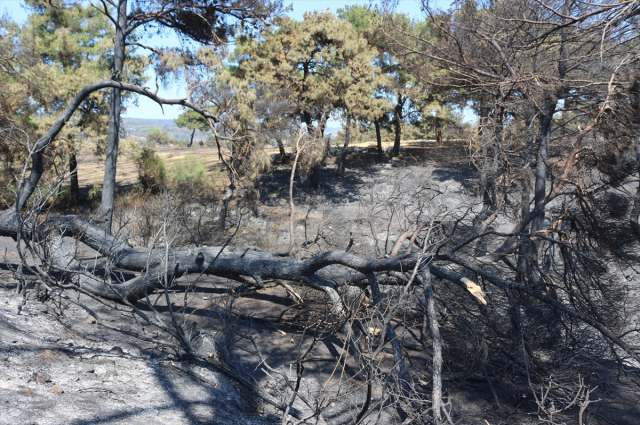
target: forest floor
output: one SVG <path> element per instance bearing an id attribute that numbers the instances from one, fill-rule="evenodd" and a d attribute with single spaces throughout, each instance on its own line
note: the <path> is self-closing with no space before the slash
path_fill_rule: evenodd
<path id="1" fill-rule="evenodd" d="M 22 299 L 14 295 L 11 280 L 4 275 L 0 287 L 0 424 L 65 424 L 234 424 L 261 425 L 280 423 L 281 413 L 206 364 L 183 359 L 170 350 L 159 350 L 154 345 L 97 324 L 84 310 L 69 302 L 43 304 L 32 298 L 19 310 Z M 528 388 L 526 374 L 521 370 L 493 381 L 493 388 L 501 403 L 501 409 L 497 409 L 491 389 L 483 373 L 446 370 L 444 374 L 444 390 L 457 423 L 470 425 L 505 424 L 531 425 L 540 423 L 533 396 Z M 234 321 L 234 330 L 253 337 L 270 366 L 294 379 L 297 347 L 303 337 L 300 327 L 304 322 L 286 314 L 278 321 L 282 312 L 295 303 L 281 287 L 268 284 L 266 289 L 251 296 L 240 298 L 226 319 Z M 617 373 L 616 364 L 607 361 L 597 364 L 575 359 L 570 367 L 576 378 L 582 376 L 590 387 L 598 387 L 591 397 L 594 402 L 587 411 L 584 424 L 637 425 L 640 414 L 640 394 L 630 375 Z M 229 289 L 229 282 L 209 278 L 200 281 L 191 301 L 189 322 L 198 322 L 210 333 L 221 332 L 218 297 Z M 251 346 L 237 342 L 230 350 L 235 361 L 269 393 L 284 402 L 288 399 L 285 389 L 266 372 L 258 357 L 249 353 Z M 334 367 L 329 361 L 307 364 L 301 394 L 308 397 L 327 385 L 337 383 Z M 351 423 L 363 399 L 352 395 L 333 399 L 318 423 L 342 424 Z M 78 300 L 98 314 L 104 324 L 126 330 L 133 328 L 131 317 L 112 310 L 81 295 Z M 339 359 L 344 353 L 342 344 L 336 337 L 322 342 L 312 353 L 316 357 Z M 408 332 L 404 350 L 413 365 L 429 363 L 419 344 Z M 463 354 L 455 350 L 457 342 L 444 326 L 443 337 L 449 347 L 446 353 L 449 362 Z M 401 411 L 387 410 L 380 417 L 379 424 L 401 424 L 404 418 Z M 427 365 L 424 373 L 414 377 L 421 383 L 424 397 L 429 398 Z M 393 354 L 385 351 L 382 356 L 382 364 L 391 365 Z M 161 314 L 167 315 L 166 305 L 160 301 L 157 308 Z M 304 412 L 310 412 L 299 400 L 293 405 Z M 347 361 L 347 372 L 353 373 L 354 363 Z M 177 299 L 183 296 L 179 289 L 171 295 Z M 396 323 L 396 332 L 403 334 L 402 324 Z M 313 295 L 301 292 L 309 301 Z"/>
<path id="2" fill-rule="evenodd" d="M 83 296 L 44 303 L 33 298 L 24 302 L 14 294 L 15 283 L 8 270 L 18 264 L 14 241 L 0 237 L 0 248 L 6 255 L 0 273 L 0 424 L 270 424 L 281 423 L 280 413 L 208 365 L 186 360 L 175 353 L 108 328 L 137 331 L 131 317 Z M 348 245 L 350 229 L 355 229 L 371 205 L 363 200 L 368 192 L 385 196 L 404 179 L 430 182 L 433 188 L 446 196 L 448 209 L 474 201 L 469 182 L 474 176 L 463 145 L 444 149 L 420 146 L 398 160 L 376 164 L 374 153 L 350 157 L 344 177 L 335 176 L 335 164 L 330 161 L 320 174 L 321 188 L 315 191 L 302 179 L 296 179 L 295 200 L 299 212 L 313 213 L 317 223 L 329 219 L 335 224 L 331 237 L 334 245 Z M 169 299 L 179 304 L 186 288 L 197 288 L 190 293 L 187 323 L 196 322 L 212 334 L 221 334 L 232 325 L 238 334 L 253 337 L 270 366 L 294 378 L 297 347 L 306 336 L 300 328 L 308 317 L 293 307 L 295 300 L 280 286 L 270 283 L 264 289 L 236 299 L 227 295 L 236 284 L 221 278 L 191 276 L 180 282 L 181 287 L 174 287 Z M 462 373 L 445 365 L 444 390 L 458 424 L 480 425 L 537 424 L 536 405 L 524 371 L 495 364 L 504 371 L 488 378 L 477 371 Z M 597 387 L 585 416 L 584 424 L 638 425 L 640 416 L 640 394 L 631 374 L 620 373 L 614 362 L 575 359 L 563 370 L 585 378 L 590 387 Z M 288 167 L 276 164 L 270 174 L 263 176 L 260 188 L 261 221 L 282 223 L 288 210 Z M 239 338 L 226 348 L 234 363 L 276 398 L 288 400 L 286 391 L 265 369 L 246 339 Z M 336 373 L 331 362 L 309 363 L 303 382 L 303 395 L 310 396 L 335 383 Z M 341 424 L 352 421 L 363 401 L 354 395 L 331 399 L 320 423 Z M 406 335 L 405 353 L 415 367 L 429 362 L 416 336 L 404 331 L 401 322 L 394 323 L 397 334 Z M 330 338 L 320 343 L 312 355 L 321 358 L 340 358 L 345 352 L 338 338 Z M 443 326 L 443 338 L 447 343 L 445 364 L 453 364 L 463 355 L 457 335 Z M 308 310 L 322 310 L 329 303 L 312 290 L 300 290 Z M 286 246 L 288 233 L 279 230 L 262 236 L 275 250 Z M 403 423 L 403 412 L 386 410 L 379 418 L 379 424 Z M 370 239 L 355 237 L 354 251 L 374 255 L 375 251 Z M 84 261 L 91 267 L 104 265 L 104 259 L 86 247 Z M 106 326 L 96 323 L 78 303 L 95 311 Z M 167 303 L 161 297 L 157 304 L 159 313 L 168 316 Z M 393 357 L 390 351 L 382 353 L 382 364 L 390 365 Z M 308 409 L 299 399 L 294 406 L 307 413 Z M 430 397 L 427 383 L 422 388 L 425 398 Z M 155 336 L 153 329 L 147 327 L 145 336 Z M 305 232 L 300 220 L 296 232 Z M 426 373 L 417 382 L 430 380 Z M 495 396 L 501 401 L 501 408 L 496 407 Z M 345 368 L 356 367 L 350 359 Z M 376 423 L 376 415 L 367 423 Z M 246 234 L 247 241 L 256 235 Z"/>

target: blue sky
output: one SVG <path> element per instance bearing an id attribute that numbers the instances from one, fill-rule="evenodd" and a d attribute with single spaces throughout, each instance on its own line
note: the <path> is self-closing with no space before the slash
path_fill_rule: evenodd
<path id="1" fill-rule="evenodd" d="M 329 10 L 335 13 L 339 9 L 349 5 L 375 5 L 380 3 L 366 0 L 347 1 L 343 0 L 324 0 L 320 1 L 306 0 L 284 0 L 285 5 L 291 4 L 293 8 L 287 15 L 297 20 L 302 20 L 304 12 L 319 10 Z M 125 116 L 135 118 L 168 119 L 176 118 L 182 111 L 178 106 L 164 106 L 164 113 L 158 104 L 141 95 L 137 106 L 132 105 L 128 106 Z M 27 15 L 20 0 L 0 0 L 0 14 L 7 14 L 16 22 L 25 22 Z M 422 16 L 420 0 L 399 0 L 396 12 L 404 13 L 414 19 L 418 19 Z M 155 47 L 171 47 L 179 44 L 175 36 L 164 37 L 154 36 L 145 43 Z M 179 85 L 174 87 L 161 87 L 158 93 L 161 97 L 172 98 L 184 97 L 184 86 Z M 432 7 L 446 8 L 451 4 L 451 0 L 430 0 Z M 155 75 L 151 69 L 148 73 L 151 82 L 155 81 Z"/>

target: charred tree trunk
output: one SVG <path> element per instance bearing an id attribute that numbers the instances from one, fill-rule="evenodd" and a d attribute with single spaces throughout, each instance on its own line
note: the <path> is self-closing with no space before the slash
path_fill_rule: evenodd
<path id="1" fill-rule="evenodd" d="M 332 289 L 335 282 L 340 285 L 348 284 L 352 280 L 367 282 L 366 274 L 386 269 L 400 271 L 414 268 L 419 256 L 414 255 L 385 259 L 368 259 L 340 251 L 319 254 L 308 260 L 300 261 L 290 257 L 272 253 L 228 246 L 176 249 L 158 249 L 152 250 L 130 246 L 125 240 L 114 237 L 98 227 L 77 216 L 62 216 L 52 218 L 35 228 L 23 226 L 23 231 L 19 232 L 20 224 L 15 211 L 11 209 L 0 212 L 0 236 L 18 237 L 21 232 L 23 238 L 38 240 L 41 246 L 46 246 L 43 252 L 50 256 L 51 265 L 69 276 L 60 281 L 71 279 L 76 286 L 98 296 L 117 301 L 128 300 L 135 301 L 165 282 L 166 273 L 184 274 L 204 272 L 218 276 L 231 277 L 246 276 L 255 280 L 257 285 L 264 279 L 277 278 L 310 285 L 330 294 L 335 303 L 341 299 Z M 82 265 L 74 259 L 73 253 L 68 251 L 62 242 L 62 237 L 72 237 L 108 257 L 115 267 L 144 273 L 140 276 L 119 284 L 113 284 L 101 277 L 82 272 Z M 335 264 L 345 266 L 363 273 L 355 275 L 344 269 L 331 266 Z M 457 285 L 463 286 L 462 277 L 458 277 Z"/>
<path id="2" fill-rule="evenodd" d="M 19 181 L 19 187 L 17 207 L 17 212 L 19 213 L 24 210 L 30 197 L 35 189 L 40 178 L 44 172 L 44 166 L 42 150 L 38 149 L 38 142 L 31 156 L 31 170 L 29 176 L 26 181 Z M 55 137 L 54 135 L 51 139 Z"/>
<path id="3" fill-rule="evenodd" d="M 401 126 L 402 122 L 403 104 L 404 102 L 402 96 L 398 96 L 398 101 L 394 109 L 394 125 L 395 133 L 394 144 L 392 153 L 392 157 L 398 157 L 400 152 L 401 138 L 401 134 L 402 130 Z"/>
<path id="4" fill-rule="evenodd" d="M 567 89 L 564 85 L 567 71 L 567 62 L 569 58 L 569 47 L 567 39 L 568 35 L 565 27 L 560 32 L 561 45 L 559 50 L 560 56 L 558 60 L 558 82 L 552 93 L 548 94 L 541 107 L 539 122 L 540 127 L 538 151 L 536 161 L 534 196 L 534 206 L 542 206 L 532 220 L 530 226 L 530 234 L 535 234 L 545 229 L 546 206 L 544 204 L 547 194 L 548 165 L 550 144 L 553 127 L 553 117 L 557 109 L 558 99 L 566 97 Z M 530 284 L 535 287 L 543 282 L 544 267 L 540 268 L 538 264 L 542 253 L 543 241 L 538 239 L 530 249 L 532 263 L 537 270 L 543 270 L 537 273 L 531 273 Z M 550 340 L 555 341 L 561 337 L 562 329 L 559 323 L 554 320 L 553 313 L 543 311 L 542 315 L 546 318 L 548 323 L 547 329 Z M 557 299 L 557 292 L 554 286 L 546 286 L 543 292 L 553 299 Z M 564 15 L 570 17 L 573 0 L 565 0 L 563 10 Z"/>
<path id="5" fill-rule="evenodd" d="M 435 130 L 435 135 L 438 146 L 442 147 L 444 146 L 442 134 L 441 121 L 437 116 L 434 118 L 435 122 L 434 124 Z"/>
<path id="6" fill-rule="evenodd" d="M 374 123 L 375 127 L 377 146 L 377 162 L 381 163 L 383 160 L 383 151 L 382 144 L 380 127 L 380 123 L 379 119 L 376 119 Z"/>
<path id="7" fill-rule="evenodd" d="M 546 196 L 546 188 L 548 169 L 548 152 L 552 128 L 552 118 L 557 105 L 557 98 L 547 100 L 540 118 L 540 130 L 537 156 L 536 160 L 534 198 L 534 203 L 537 204 L 543 201 Z M 531 233 L 536 233 L 544 228 L 545 214 L 545 210 L 541 209 L 531 223 Z"/>
<path id="8" fill-rule="evenodd" d="M 635 350 L 597 319 L 560 301 L 540 292 L 533 287 L 506 280 L 462 258 L 450 253 L 430 254 L 425 257 L 420 254 L 412 254 L 391 258 L 365 258 L 341 251 L 323 252 L 304 261 L 243 247 L 213 247 L 152 250 L 130 246 L 126 240 L 116 238 L 94 225 L 77 216 L 53 217 L 38 225 L 22 222 L 14 209 L 0 211 L 0 235 L 38 242 L 36 248 L 43 255 L 39 256 L 46 268 L 26 266 L 44 277 L 48 270 L 58 270 L 55 279 L 46 278 L 50 284 L 73 288 L 107 299 L 122 302 L 126 300 L 133 302 L 160 288 L 172 275 L 177 276 L 193 273 L 204 273 L 246 282 L 251 278 L 258 287 L 267 279 L 285 280 L 326 292 L 332 300 L 335 312 L 348 317 L 345 313 L 336 287 L 347 285 L 366 285 L 372 273 L 391 272 L 405 272 L 417 267 L 458 286 L 476 300 L 474 284 L 462 275 L 436 264 L 443 262 L 460 266 L 484 279 L 501 290 L 514 290 L 535 297 L 555 310 L 581 321 L 600 332 L 604 338 L 622 348 L 635 359 L 640 361 L 640 357 Z M 129 281 L 115 283 L 101 276 L 91 274 L 66 248 L 62 237 L 73 237 L 103 255 L 116 267 L 143 273 Z M 389 276 L 383 280 L 385 284 L 406 285 Z M 345 320 L 345 332 L 353 337 L 349 319 Z M 357 343 L 350 341 L 357 354 Z"/>
<path id="9" fill-rule="evenodd" d="M 116 171 L 118 152 L 120 123 L 121 101 L 121 88 L 112 88 L 111 96 L 109 102 L 109 120 L 107 140 L 107 146 L 101 204 L 100 211 L 100 227 L 110 234 L 111 231 L 115 193 L 116 177 Z M 127 21 L 127 0 L 119 0 L 117 11 L 117 17 L 116 32 L 114 40 L 114 62 L 112 79 L 121 82 L 125 56 Z"/>
<path id="10" fill-rule="evenodd" d="M 640 183 L 639 181 L 635 196 L 631 216 L 631 221 L 633 226 L 638 230 L 640 230 L 640 227 L 636 226 L 638 223 L 640 215 Z M 638 173 L 640 177 L 640 127 L 636 133 L 634 137 L 635 153 Z"/>
<path id="11" fill-rule="evenodd" d="M 533 255 L 532 249 L 534 248 L 530 241 L 526 239 L 519 248 L 518 255 L 518 274 L 521 282 L 525 283 L 530 281 L 532 270 L 532 264 L 531 260 Z M 530 169 L 533 161 L 533 149 L 536 140 L 535 125 L 535 119 L 537 115 L 537 109 L 532 107 L 527 120 L 528 132 L 528 136 L 525 148 L 524 167 L 526 173 L 530 173 Z M 525 217 L 530 213 L 531 193 L 529 179 L 525 177 L 522 189 L 521 198 L 521 216 Z M 528 234 L 530 229 L 526 228 L 522 233 Z"/>
<path id="12" fill-rule="evenodd" d="M 227 169 L 227 174 L 230 182 L 228 186 L 227 190 L 222 200 L 222 204 L 220 208 L 218 219 L 218 228 L 222 233 L 226 227 L 226 219 L 227 219 L 229 203 L 233 197 L 236 186 L 235 185 L 235 178 L 234 174 L 231 169 Z"/>
<path id="13" fill-rule="evenodd" d="M 70 180 L 70 194 L 71 200 L 74 205 L 78 205 L 80 200 L 79 197 L 79 191 L 78 168 L 75 144 L 74 140 L 70 140 L 69 162 Z"/>
<path id="14" fill-rule="evenodd" d="M 287 158 L 283 142 L 282 143 L 282 139 L 278 138 L 276 140 L 278 147 L 281 160 L 282 163 L 284 163 L 288 162 L 288 158 Z"/>
<path id="15" fill-rule="evenodd" d="M 558 73 L 559 85 L 553 94 L 546 99 L 542 107 L 540 118 L 540 126 L 539 145 L 536 166 L 536 176 L 534 193 L 535 205 L 543 201 L 546 196 L 546 185 L 548 174 L 548 152 L 551 136 L 553 120 L 553 116 L 556 110 L 559 97 L 564 97 L 565 90 L 562 86 L 566 76 L 567 68 L 567 62 L 569 58 L 569 48 L 567 38 L 567 29 L 562 29 L 560 35 L 561 39 L 560 56 L 558 63 Z M 536 215 L 531 224 L 531 233 L 536 233 L 544 228 L 545 215 L 546 211 L 544 208 Z M 573 3 L 573 0 L 566 0 L 563 9 L 564 15 L 569 17 Z"/>
<path id="16" fill-rule="evenodd" d="M 314 166 L 310 172 L 309 175 L 309 181 L 311 186 L 315 189 L 319 188 L 320 184 L 319 177 L 318 166 Z"/>
<path id="17" fill-rule="evenodd" d="M 442 411 L 443 407 L 442 394 L 442 379 L 441 374 L 443 361 L 442 354 L 442 339 L 440 334 L 435 302 L 433 295 L 433 285 L 430 273 L 426 272 L 423 279 L 424 283 L 426 314 L 428 317 L 432 336 L 433 358 L 433 378 L 432 401 L 432 407 L 436 424 L 442 423 Z"/>
<path id="18" fill-rule="evenodd" d="M 481 136 L 484 132 L 484 131 L 488 124 L 488 121 L 491 108 L 489 106 L 485 106 L 484 103 L 485 102 L 483 99 L 483 106 L 480 106 L 479 111 L 479 125 L 478 136 Z"/>
<path id="19" fill-rule="evenodd" d="M 633 113 L 632 121 L 635 128 L 635 133 L 633 137 L 634 141 L 636 165 L 639 176 L 640 176 L 640 79 L 637 77 L 631 89 Z M 630 219 L 632 225 L 640 235 L 640 227 L 638 222 L 640 217 L 640 181 L 639 181 L 635 196 Z"/>

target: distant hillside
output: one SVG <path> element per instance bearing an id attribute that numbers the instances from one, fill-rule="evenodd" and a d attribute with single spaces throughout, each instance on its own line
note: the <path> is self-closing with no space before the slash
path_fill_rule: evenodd
<path id="1" fill-rule="evenodd" d="M 326 127 L 324 133 L 324 135 L 332 138 L 332 139 L 336 137 L 337 133 L 341 130 L 342 130 L 342 127 Z"/>
<path id="2" fill-rule="evenodd" d="M 148 119 L 132 118 L 122 117 L 122 124 L 127 135 L 137 138 L 145 138 L 149 130 L 156 128 L 162 130 L 166 130 L 170 137 L 177 140 L 184 139 L 190 139 L 191 134 L 191 130 L 178 127 L 171 119 Z M 194 140 L 204 140 L 208 137 L 207 133 L 197 131 L 194 137 Z"/>

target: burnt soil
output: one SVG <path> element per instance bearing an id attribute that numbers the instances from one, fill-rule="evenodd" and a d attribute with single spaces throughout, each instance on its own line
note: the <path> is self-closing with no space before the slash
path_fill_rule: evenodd
<path id="1" fill-rule="evenodd" d="M 136 325 L 133 318 L 85 296 L 68 294 L 72 299 L 37 300 L 35 294 L 26 301 L 15 295 L 16 284 L 8 270 L 18 264 L 14 241 L 0 237 L 0 247 L 5 254 L 0 276 L 0 424 L 280 424 L 282 414 L 207 364 L 182 357 L 180 353 L 136 338 L 125 331 L 141 333 L 147 338 L 167 338 L 150 327 Z M 219 335 L 232 327 L 238 335 L 252 336 L 270 367 L 294 378 L 297 348 L 309 341 L 309 334 L 303 334 L 302 326 L 309 318 L 308 311 L 325 311 L 328 300 L 314 291 L 301 290 L 305 303 L 300 308 L 283 287 L 269 282 L 264 289 L 233 298 L 228 293 L 239 284 L 210 276 L 188 276 L 168 296 L 177 306 L 184 300 L 184 290 L 189 288 L 189 308 L 184 317 L 187 323 L 196 322 L 212 335 Z M 332 163 L 322 170 L 319 193 L 303 179 L 297 179 L 295 200 L 300 209 L 310 206 L 347 217 L 359 213 L 359 194 L 399 170 L 417 168 L 450 192 L 451 203 L 463 203 L 470 195 L 467 185 L 474 177 L 462 145 L 445 152 L 436 148 L 416 151 L 398 161 L 375 162 L 375 154 L 349 159 L 345 176 L 336 179 Z M 540 423 L 524 371 L 496 361 L 486 375 L 480 370 L 463 372 L 448 367 L 465 354 L 456 350 L 456 334 L 442 329 L 446 347 L 444 388 L 457 424 L 483 425 Z M 590 388 L 597 387 L 583 423 L 633 425 L 640 424 L 640 392 L 632 377 L 638 373 L 630 368 L 622 374 L 615 363 L 574 360 L 563 370 L 584 378 Z M 284 387 L 262 364 L 248 340 L 239 337 L 226 340 L 225 357 L 274 397 L 288 401 Z M 260 194 L 267 220 L 272 210 L 286 209 L 288 174 L 286 165 L 280 165 L 262 179 Z M 333 362 L 313 362 L 306 368 L 302 394 L 310 397 L 327 384 L 337 381 Z M 352 421 L 363 399 L 353 396 L 334 398 L 318 423 L 341 424 Z M 407 332 L 396 322 L 396 333 L 404 335 L 405 353 L 416 371 L 429 362 L 417 335 Z M 340 339 L 333 337 L 320 342 L 312 354 L 317 358 L 337 359 L 346 353 Z M 392 408 L 364 423 L 401 424 L 406 416 Z M 99 268 L 105 263 L 103 258 L 85 247 L 85 263 Z M 426 398 L 430 395 L 428 373 L 417 377 Z M 158 313 L 167 317 L 168 308 L 163 296 L 156 302 Z M 382 354 L 382 365 L 392 365 L 392 353 L 388 350 Z M 97 313 L 101 322 L 97 323 L 79 303 Z M 293 405 L 306 412 L 308 408 L 299 400 Z M 286 234 L 277 244 L 286 245 Z M 346 361 L 347 373 L 354 363 Z"/>

